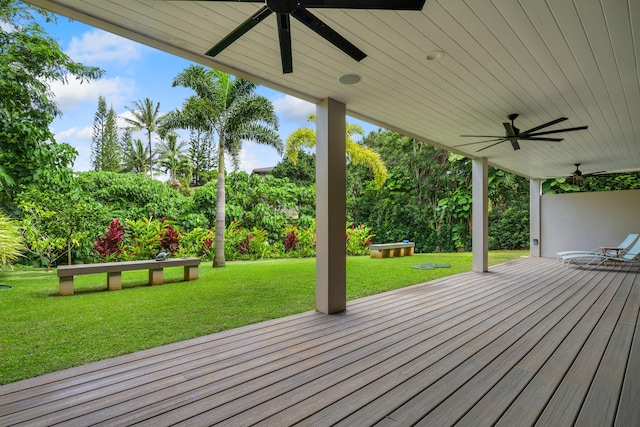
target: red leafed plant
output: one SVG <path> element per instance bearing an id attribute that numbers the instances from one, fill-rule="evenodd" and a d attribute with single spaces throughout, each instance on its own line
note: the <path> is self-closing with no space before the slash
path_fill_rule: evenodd
<path id="1" fill-rule="evenodd" d="M 245 238 L 245 239 L 240 242 L 237 246 L 237 251 L 241 254 L 246 254 L 250 253 L 251 249 L 250 245 L 252 240 L 255 237 L 249 234 Z"/>
<path id="2" fill-rule="evenodd" d="M 108 228 L 105 232 L 104 236 L 97 239 L 94 243 L 94 247 L 100 257 L 103 258 L 113 254 L 117 257 L 121 254 L 121 249 L 120 245 L 124 239 L 125 235 L 124 227 L 120 224 L 118 219 L 112 219 Z"/>
<path id="3" fill-rule="evenodd" d="M 161 251 L 168 252 L 173 254 L 177 251 L 179 247 L 179 243 L 180 235 L 171 225 L 167 225 L 163 231 L 160 236 L 160 245 Z"/>
<path id="4" fill-rule="evenodd" d="M 286 235 L 283 242 L 285 247 L 285 251 L 287 252 L 295 250 L 297 245 L 298 245 L 298 240 L 296 235 L 295 230 L 290 230 Z"/>

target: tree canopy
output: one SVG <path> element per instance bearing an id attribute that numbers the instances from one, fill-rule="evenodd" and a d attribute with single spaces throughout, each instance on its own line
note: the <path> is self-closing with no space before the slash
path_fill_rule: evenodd
<path id="1" fill-rule="evenodd" d="M 387 169 L 383 160 L 377 152 L 356 142 L 354 138 L 358 135 L 364 138 L 364 131 L 361 126 L 346 122 L 346 152 L 351 163 L 355 165 L 362 164 L 373 172 L 375 186 L 379 189 L 384 185 L 387 175 Z M 315 147 L 316 139 L 316 131 L 310 128 L 300 128 L 290 134 L 285 143 L 285 155 L 288 160 L 295 165 L 297 161 L 299 153 L 302 148 L 311 148 Z M 315 113 L 308 116 L 308 121 L 314 123 L 316 119 Z"/>
<path id="2" fill-rule="evenodd" d="M 14 194 L 19 186 L 37 182 L 50 183 L 59 179 L 61 173 L 69 177 L 71 172 L 68 168 L 73 162 L 77 153 L 70 145 L 57 143 L 49 125 L 60 112 L 50 88 L 51 82 L 58 81 L 65 83 L 72 78 L 84 81 L 100 77 L 104 72 L 98 68 L 87 66 L 73 60 L 64 53 L 56 41 L 46 33 L 36 21 L 36 13 L 48 20 L 55 20 L 55 15 L 40 9 L 30 8 L 15 0 L 0 0 L 0 189 L 6 194 L 3 202 L 7 203 L 7 193 Z"/>

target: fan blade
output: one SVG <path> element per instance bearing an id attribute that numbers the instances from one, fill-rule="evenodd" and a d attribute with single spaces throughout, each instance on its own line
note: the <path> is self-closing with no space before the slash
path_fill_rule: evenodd
<path id="1" fill-rule="evenodd" d="M 598 175 L 606 173 L 606 171 L 596 171 L 598 172 L 593 172 L 585 174 L 582 174 L 583 177 L 594 176 L 594 175 Z"/>
<path id="2" fill-rule="evenodd" d="M 279 13 L 277 16 L 277 21 L 279 38 L 283 73 L 284 74 L 293 72 L 292 59 L 291 30 L 290 25 L 290 19 L 288 14 Z"/>
<path id="3" fill-rule="evenodd" d="M 503 135 L 499 136 L 485 135 L 460 135 L 460 137 L 468 137 L 485 138 L 504 138 L 504 136 Z"/>
<path id="4" fill-rule="evenodd" d="M 512 147 L 514 151 L 520 149 L 520 146 L 517 139 L 512 139 L 514 140 L 510 140 Z"/>
<path id="5" fill-rule="evenodd" d="M 559 123 L 563 121 L 568 120 L 568 118 L 564 117 L 562 117 L 543 124 L 527 130 L 521 133 L 521 135 L 531 133 L 543 128 Z"/>
<path id="6" fill-rule="evenodd" d="M 265 1 L 263 0 L 201 0 L 199 1 L 212 2 L 227 2 L 232 1 L 237 2 L 258 3 L 263 3 L 264 5 Z M 150 0 L 153 1 L 158 1 L 163 2 L 161 1 L 167 2 L 172 1 L 170 2 L 179 1 L 189 1 L 193 2 L 195 0 Z"/>
<path id="7" fill-rule="evenodd" d="M 532 133 L 529 134 L 529 136 L 535 136 L 551 134 L 565 132 L 573 131 L 582 130 L 588 129 L 588 126 L 580 126 L 578 127 L 568 128 L 556 130 L 540 132 Z"/>
<path id="8" fill-rule="evenodd" d="M 300 0 L 300 6 L 311 8 L 326 8 L 349 9 L 367 9 L 390 10 L 422 10 L 426 1 L 427 0 L 341 0 Z"/>
<path id="9" fill-rule="evenodd" d="M 561 138 L 549 138 L 529 137 L 524 137 L 524 139 L 521 135 L 520 139 L 522 139 L 526 141 L 542 141 L 559 142 L 564 140 Z"/>
<path id="10" fill-rule="evenodd" d="M 505 128 L 508 137 L 512 137 L 516 136 L 516 134 L 513 127 L 511 123 L 503 123 L 503 125 Z"/>
<path id="11" fill-rule="evenodd" d="M 457 145 L 453 146 L 454 147 L 458 147 L 472 145 L 490 142 L 496 141 L 498 140 L 503 141 L 505 140 L 504 137 L 497 137 L 497 139 L 493 139 L 481 141 L 474 142 Z"/>
<path id="12" fill-rule="evenodd" d="M 479 152 L 485 150 L 501 143 L 505 141 L 506 141 L 506 138 L 495 143 L 481 149 L 476 151 Z"/>
<path id="13" fill-rule="evenodd" d="M 315 16 L 310 12 L 301 7 L 300 7 L 291 14 L 298 20 L 348 55 L 358 62 L 367 57 L 367 55 Z"/>
<path id="14" fill-rule="evenodd" d="M 239 38 L 271 14 L 273 12 L 266 6 L 265 6 L 257 12 L 239 26 L 232 32 L 224 38 L 208 51 L 204 54 L 213 57 L 217 55 Z"/>

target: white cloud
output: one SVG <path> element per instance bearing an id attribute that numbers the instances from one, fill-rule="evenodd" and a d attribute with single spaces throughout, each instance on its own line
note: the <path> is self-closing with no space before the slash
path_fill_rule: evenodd
<path id="1" fill-rule="evenodd" d="M 91 149 L 91 145 L 93 133 L 93 129 L 90 125 L 82 128 L 72 127 L 56 133 L 55 138 L 58 143 L 67 143 L 73 146 L 78 151 L 78 155 L 74 163 L 73 168 L 76 171 L 85 171 L 91 169 L 90 161 Z"/>
<path id="2" fill-rule="evenodd" d="M 276 165 L 281 159 L 281 158 L 274 148 L 267 146 L 253 143 L 249 141 L 244 141 L 240 156 L 240 161 L 239 170 L 245 171 L 249 173 L 256 168 L 260 168 L 276 166 Z"/>
<path id="3" fill-rule="evenodd" d="M 72 38 L 66 53 L 76 61 L 90 64 L 110 62 L 115 62 L 123 64 L 140 59 L 142 50 L 142 46 L 134 42 L 113 34 L 96 29 L 92 31 L 83 33 L 80 38 L 76 37 Z"/>
<path id="4" fill-rule="evenodd" d="M 91 142 L 93 135 L 93 130 L 92 126 L 87 126 L 82 128 L 73 127 L 62 131 L 55 134 L 55 138 L 57 142 L 66 142 L 70 140 L 84 142 Z"/>
<path id="5" fill-rule="evenodd" d="M 93 135 L 93 127 L 91 126 L 86 126 L 78 131 L 76 134 L 77 139 L 84 141 L 92 141 Z"/>
<path id="6" fill-rule="evenodd" d="M 285 95 L 284 97 L 277 98 L 272 101 L 276 113 L 282 121 L 306 121 L 309 115 L 315 113 L 316 109 L 316 105 L 289 95 Z"/>
<path id="7" fill-rule="evenodd" d="M 113 105 L 115 109 L 120 106 L 130 97 L 133 92 L 134 88 L 133 82 L 118 77 L 111 79 L 102 79 L 82 82 L 72 77 L 70 77 L 66 85 L 59 81 L 51 82 L 51 89 L 55 96 L 56 101 L 63 112 L 77 108 L 86 102 L 91 103 L 96 109 L 98 99 L 100 95 L 104 96 L 109 106 Z"/>

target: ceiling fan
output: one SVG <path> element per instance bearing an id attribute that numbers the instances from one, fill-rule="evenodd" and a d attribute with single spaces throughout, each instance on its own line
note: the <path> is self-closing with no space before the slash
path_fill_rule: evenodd
<path id="1" fill-rule="evenodd" d="M 477 151 L 479 152 L 485 150 L 506 141 L 510 142 L 514 150 L 520 150 L 519 141 L 544 141 L 559 142 L 564 139 L 558 138 L 542 137 L 545 135 L 571 131 L 583 130 L 588 128 L 588 126 L 583 126 L 554 130 L 539 132 L 539 130 L 569 119 L 565 117 L 559 118 L 527 130 L 522 132 L 514 125 L 514 121 L 519 115 L 514 113 L 507 116 L 511 123 L 503 122 L 506 132 L 506 136 L 484 135 L 461 135 L 461 137 L 468 137 L 493 138 L 488 140 L 458 145 L 455 147 L 492 142 L 494 143 Z"/>
<path id="2" fill-rule="evenodd" d="M 293 72 L 290 16 L 292 16 L 355 60 L 360 61 L 365 58 L 366 54 L 327 25 L 309 11 L 310 8 L 355 9 L 398 10 L 422 10 L 426 0 L 299 0 L 226 0 L 231 2 L 261 3 L 265 5 L 205 53 L 213 58 L 225 49 L 272 13 L 276 14 L 283 74 Z M 224 0 L 202 0 L 206 1 L 226 1 Z"/>
<path id="3" fill-rule="evenodd" d="M 578 185 L 581 184 L 584 177 L 599 175 L 604 173 L 607 171 L 602 171 L 587 173 L 586 174 L 582 172 L 579 168 L 581 164 L 579 163 L 575 163 L 577 164 L 573 164 L 576 166 L 576 170 L 572 172 L 571 178 L 574 184 Z"/>

